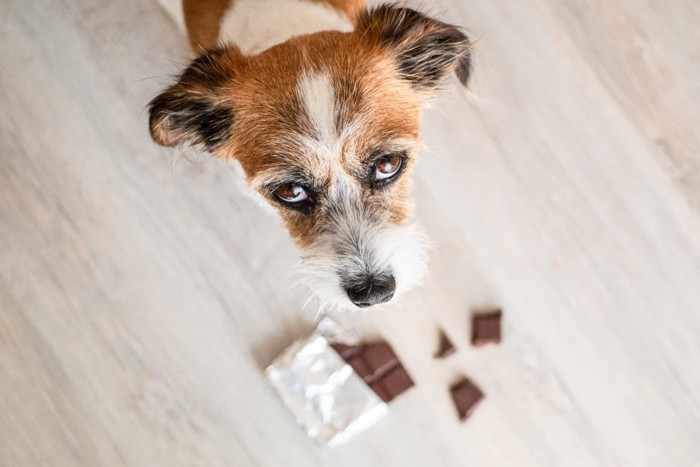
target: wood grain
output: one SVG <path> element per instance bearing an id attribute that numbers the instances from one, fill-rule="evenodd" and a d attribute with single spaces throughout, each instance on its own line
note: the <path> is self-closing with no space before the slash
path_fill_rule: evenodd
<path id="1" fill-rule="evenodd" d="M 626 0 L 512 2 L 476 0 L 438 2 L 432 11 L 451 22 L 468 26 L 476 39 L 474 95 L 471 101 L 453 83 L 424 115 L 424 138 L 433 151 L 419 162 L 415 192 L 419 216 L 433 239 L 431 272 L 425 284 L 388 312 L 338 315 L 338 319 L 372 334 L 385 336 L 395 347 L 418 386 L 394 402 L 390 414 L 371 431 L 336 449 L 317 448 L 298 428 L 263 378 L 262 370 L 281 349 L 313 328 L 316 312 L 289 274 L 297 256 L 278 219 L 241 194 L 243 182 L 232 167 L 190 150 L 177 154 L 154 146 L 147 133 L 145 105 L 189 57 L 187 38 L 157 1 L 126 1 L 6 0 L 0 6 L 0 466 L 68 465 L 403 466 L 693 466 L 700 462 L 700 188 L 700 3 L 692 1 Z M 468 346 L 468 313 L 491 304 L 504 308 L 504 343 L 478 350 Z M 464 373 L 487 393 L 469 423 L 459 424 L 446 388 Z M 433 361 L 440 325 L 459 350 L 445 361 Z"/>

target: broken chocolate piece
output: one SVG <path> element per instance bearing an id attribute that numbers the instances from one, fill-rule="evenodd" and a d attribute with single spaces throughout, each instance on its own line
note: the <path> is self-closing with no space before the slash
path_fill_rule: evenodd
<path id="1" fill-rule="evenodd" d="M 334 342 L 333 347 L 353 369 L 372 389 L 380 398 L 387 403 L 414 385 L 414 383 L 404 368 L 390 345 L 384 341 L 376 341 L 368 343 L 350 346 Z"/>
<path id="2" fill-rule="evenodd" d="M 330 345 L 344 360 L 348 360 L 361 352 L 365 344 L 349 345 L 341 343 L 334 343 Z"/>
<path id="3" fill-rule="evenodd" d="M 371 372 L 371 379 L 374 380 L 399 365 L 398 358 L 387 342 L 374 342 L 366 345 L 365 349 L 362 356 Z"/>
<path id="4" fill-rule="evenodd" d="M 433 357 L 442 359 L 446 357 L 455 353 L 456 349 L 443 330 L 441 328 L 440 333 L 440 341 L 438 351 Z"/>
<path id="5" fill-rule="evenodd" d="M 383 401 L 388 403 L 389 401 L 393 400 L 394 396 L 384 387 L 380 380 L 379 381 L 369 384 L 369 386 L 374 393 Z"/>
<path id="6" fill-rule="evenodd" d="M 472 321 L 472 337 L 471 341 L 473 346 L 482 346 L 489 343 L 499 343 L 501 340 L 501 321 L 502 311 L 499 309 L 485 313 L 480 313 L 473 316 Z"/>
<path id="7" fill-rule="evenodd" d="M 365 360 L 363 355 L 358 355 L 346 361 L 362 379 L 366 381 L 373 379 L 373 373 Z"/>
<path id="8" fill-rule="evenodd" d="M 368 384 L 375 381 L 392 369 L 398 366 L 399 362 L 397 357 L 391 348 L 386 342 L 380 341 L 364 345 L 359 353 L 351 358 L 346 360 L 353 368 Z"/>
<path id="9" fill-rule="evenodd" d="M 450 388 L 451 395 L 461 421 L 464 421 L 469 418 L 475 408 L 484 397 L 482 391 L 469 380 L 467 378 L 463 378 Z"/>
<path id="10" fill-rule="evenodd" d="M 384 402 L 389 402 L 414 385 L 414 383 L 403 366 L 398 366 L 388 372 L 380 379 L 375 382 L 370 384 L 370 386 Z"/>

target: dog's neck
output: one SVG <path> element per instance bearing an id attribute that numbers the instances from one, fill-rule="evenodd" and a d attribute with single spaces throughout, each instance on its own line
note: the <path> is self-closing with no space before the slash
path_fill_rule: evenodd
<path id="1" fill-rule="evenodd" d="M 218 39 L 219 44 L 236 44 L 244 54 L 256 54 L 268 48 L 285 41 L 293 36 L 327 30 L 352 31 L 353 26 L 347 16 L 325 3 L 312 0 L 233 0 L 229 8 L 222 19 Z"/>

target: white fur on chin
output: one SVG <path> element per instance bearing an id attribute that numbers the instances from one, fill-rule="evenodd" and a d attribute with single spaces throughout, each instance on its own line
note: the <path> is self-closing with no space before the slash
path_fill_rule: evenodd
<path id="1" fill-rule="evenodd" d="M 383 308 L 397 301 L 401 295 L 416 286 L 421 284 L 427 269 L 428 256 L 427 252 L 429 243 L 426 234 L 415 224 L 399 227 L 393 226 L 373 229 L 373 232 L 365 232 L 368 247 L 372 252 L 372 264 L 368 265 L 371 269 L 392 271 L 396 282 L 396 288 L 393 299 L 386 304 L 374 306 Z M 351 311 L 360 309 L 349 300 L 346 292 L 341 285 L 340 270 L 356 268 L 363 265 L 362 259 L 355 256 L 343 256 L 334 249 L 335 241 L 329 236 L 305 251 L 298 272 L 299 282 L 308 285 L 313 298 L 317 299 L 320 311 Z"/>

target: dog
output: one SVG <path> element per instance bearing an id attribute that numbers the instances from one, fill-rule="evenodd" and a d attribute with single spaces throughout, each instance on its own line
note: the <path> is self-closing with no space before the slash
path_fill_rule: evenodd
<path id="1" fill-rule="evenodd" d="M 421 149 L 419 125 L 422 107 L 453 71 L 466 87 L 471 69 L 471 43 L 461 29 L 395 3 L 368 8 L 362 0 L 184 0 L 183 7 L 190 43 L 198 55 L 172 84 L 149 103 L 149 122 L 152 139 L 161 146 L 198 145 L 222 159 L 239 161 L 250 186 L 278 210 L 291 236 L 302 252 L 300 276 L 325 309 L 359 309 L 389 302 L 421 282 L 426 268 L 426 236 L 412 220 L 411 172 Z"/>

